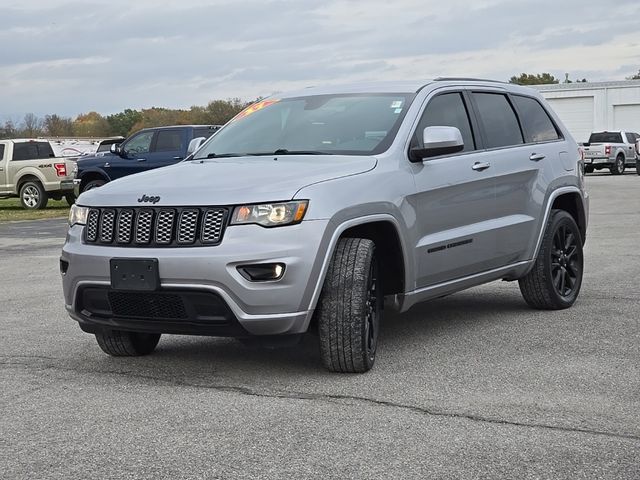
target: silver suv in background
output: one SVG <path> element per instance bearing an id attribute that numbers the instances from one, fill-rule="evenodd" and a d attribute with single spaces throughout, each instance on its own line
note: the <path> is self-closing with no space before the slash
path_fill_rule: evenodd
<path id="1" fill-rule="evenodd" d="M 588 173 L 605 168 L 609 168 L 610 172 L 617 175 L 623 174 L 625 169 L 629 166 L 638 166 L 637 160 L 640 156 L 638 149 L 638 141 L 640 137 L 639 133 L 624 131 L 603 131 L 601 132 L 594 132 L 591 134 L 588 142 L 583 144 L 585 168 L 585 172 Z"/>
<path id="2" fill-rule="evenodd" d="M 320 357 L 329 371 L 362 373 L 373 367 L 383 307 L 403 312 L 417 303 L 496 280 L 518 281 L 524 300 L 535 309 L 568 309 L 579 295 L 583 271 L 583 246 L 587 232 L 588 200 L 578 146 L 536 90 L 483 80 L 442 78 L 427 82 L 362 84 L 310 89 L 274 96 L 248 108 L 202 145 L 187 162 L 121 179 L 82 194 L 70 215 L 70 227 L 60 260 L 66 310 L 85 332 L 94 334 L 103 351 L 116 357 L 151 354 L 163 333 L 226 336 L 281 343 L 313 329 L 319 331 Z"/>

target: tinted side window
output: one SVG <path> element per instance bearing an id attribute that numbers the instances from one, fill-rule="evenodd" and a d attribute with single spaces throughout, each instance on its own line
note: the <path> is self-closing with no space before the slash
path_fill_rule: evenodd
<path id="1" fill-rule="evenodd" d="M 635 143 L 635 135 L 631 133 L 627 133 L 624 135 L 626 135 L 628 143 Z"/>
<path id="2" fill-rule="evenodd" d="M 5 146 L 4 144 L 0 144 L 0 161 L 2 160 L 4 156 Z"/>
<path id="3" fill-rule="evenodd" d="M 19 142 L 14 144 L 13 160 L 21 160 L 44 159 L 50 158 L 55 156 L 52 148 L 49 142 Z"/>
<path id="4" fill-rule="evenodd" d="M 558 133 L 552 121 L 547 113 L 540 103 L 533 98 L 521 96 L 512 96 L 514 102 L 519 111 L 522 125 L 528 137 L 527 141 L 534 142 L 542 142 L 560 139 Z"/>
<path id="5" fill-rule="evenodd" d="M 202 137 L 208 138 L 209 137 L 219 129 L 217 128 L 199 128 L 194 130 L 194 133 L 193 138 L 197 138 Z"/>
<path id="6" fill-rule="evenodd" d="M 158 131 L 155 149 L 155 151 L 159 152 L 166 151 L 178 151 L 182 150 L 183 146 L 183 138 L 182 131 L 178 130 L 161 130 Z"/>
<path id="7" fill-rule="evenodd" d="M 493 148 L 523 144 L 523 136 L 515 113 L 506 96 L 502 94 L 486 93 L 472 93 L 477 106 L 479 117 L 484 129 L 485 135 L 486 148 Z"/>
<path id="8" fill-rule="evenodd" d="M 413 141 L 413 145 L 422 145 L 422 133 L 426 127 L 435 126 L 448 126 L 457 127 L 461 132 L 464 144 L 464 151 L 472 151 L 476 148 L 467 110 L 462 97 L 461 93 L 449 93 L 439 95 L 431 99 L 424 111 L 417 128 Z"/>

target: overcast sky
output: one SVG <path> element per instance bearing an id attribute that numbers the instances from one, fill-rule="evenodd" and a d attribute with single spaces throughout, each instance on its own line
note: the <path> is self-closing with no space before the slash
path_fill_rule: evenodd
<path id="1" fill-rule="evenodd" d="M 86 0 L 2 0 L 0 7 L 0 117 L 19 119 L 26 113 L 74 115 L 94 110 L 106 115 L 130 108 L 164 107 L 179 108 L 206 104 L 210 100 L 237 97 L 247 100 L 284 90 L 320 84 L 392 79 L 425 79 L 441 76 L 478 76 L 503 80 L 522 72 L 550 72 L 562 79 L 567 71 L 572 79 L 586 77 L 589 81 L 620 80 L 640 70 L 640 2 L 636 0 L 566 0 L 542 1 L 496 0 L 367 0 L 363 1 L 293 0 L 206 1 L 202 0 Z"/>

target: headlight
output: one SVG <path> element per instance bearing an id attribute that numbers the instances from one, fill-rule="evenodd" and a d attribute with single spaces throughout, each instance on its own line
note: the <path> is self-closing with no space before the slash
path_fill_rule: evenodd
<path id="1" fill-rule="evenodd" d="M 295 224 L 300 223 L 305 215 L 308 204 L 308 200 L 303 200 L 281 203 L 275 203 L 255 205 L 246 205 L 235 207 L 231 220 L 231 225 L 248 224 L 258 224 L 265 227 L 271 227 Z"/>
<path id="2" fill-rule="evenodd" d="M 70 226 L 76 225 L 77 224 L 82 225 L 86 225 L 89 209 L 88 207 L 80 206 L 74 204 L 71 207 L 69 214 L 69 218 L 68 222 Z"/>

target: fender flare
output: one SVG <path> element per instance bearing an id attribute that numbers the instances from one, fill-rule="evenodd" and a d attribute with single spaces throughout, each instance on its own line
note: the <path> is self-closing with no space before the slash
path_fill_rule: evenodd
<path id="1" fill-rule="evenodd" d="M 536 259 L 542 244 L 543 239 L 553 204 L 559 196 L 569 193 L 576 193 L 583 199 L 580 208 L 582 208 L 585 219 L 586 222 L 587 211 L 585 211 L 584 200 L 583 194 L 579 188 L 574 186 L 564 186 L 566 187 L 561 187 L 551 192 L 545 208 L 545 213 L 540 231 L 536 242 L 536 246 L 531 261 Z"/>
<path id="2" fill-rule="evenodd" d="M 102 169 L 97 167 L 91 167 L 90 169 L 84 170 L 76 176 L 81 182 L 83 178 L 88 175 L 97 174 L 106 179 L 108 183 L 111 179 L 109 175 Z"/>
<path id="3" fill-rule="evenodd" d="M 349 219 L 344 221 L 337 226 L 333 232 L 325 253 L 322 264 L 311 298 L 308 309 L 312 310 L 316 308 L 326 276 L 329 266 L 332 257 L 339 239 L 344 232 L 352 227 L 369 223 L 384 221 L 392 223 L 398 234 L 402 250 L 405 274 L 405 289 L 410 275 L 413 270 L 408 263 L 409 258 L 407 253 L 407 247 L 400 232 L 400 224 L 394 215 L 387 213 L 375 214 Z"/>
<path id="4" fill-rule="evenodd" d="M 38 171 L 38 169 L 34 167 L 26 167 L 21 169 L 16 176 L 14 187 L 15 194 L 19 196 L 19 190 L 22 183 L 24 183 L 23 179 L 28 176 L 36 177 L 39 182 L 44 187 L 46 180 L 42 173 Z"/>

